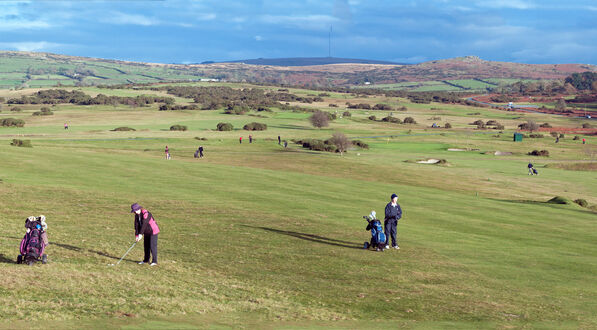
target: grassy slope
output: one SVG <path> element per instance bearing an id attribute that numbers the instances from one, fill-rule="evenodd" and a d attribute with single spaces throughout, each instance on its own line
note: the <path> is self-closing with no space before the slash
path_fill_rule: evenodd
<path id="1" fill-rule="evenodd" d="M 541 167 L 547 163 L 583 160 L 582 146 L 567 138 L 555 147 L 551 138 L 512 144 L 508 135 L 476 134 L 461 130 L 472 120 L 496 118 L 511 128 L 528 117 L 558 125 L 579 125 L 566 119 L 530 114 L 515 120 L 511 114 L 488 109 L 434 105 L 414 105 L 402 100 L 370 98 L 356 101 L 407 104 L 408 114 L 427 127 L 435 114 L 461 128 L 442 135 L 422 127 L 373 123 L 364 119 L 373 112 L 353 111 L 353 118 L 337 120 L 330 129 L 312 130 L 301 113 L 272 113 L 266 118 L 222 115 L 217 111 L 161 112 L 151 109 L 57 106 L 53 117 L 31 117 L 32 108 L 16 114 L 5 110 L 0 115 L 25 118 L 25 128 L 0 128 L 0 174 L 3 202 L 0 206 L 0 267 L 4 275 L 0 285 L 0 313 L 4 320 L 45 320 L 57 326 L 132 326 L 165 327 L 204 324 L 264 326 L 274 320 L 278 326 L 311 326 L 368 327 L 361 320 L 379 319 L 389 326 L 425 327 L 566 326 L 597 327 L 594 312 L 597 290 L 593 274 L 597 271 L 595 239 L 595 214 L 576 206 L 557 206 L 541 203 L 555 195 L 585 199 L 597 205 L 596 174 Z M 406 215 L 399 225 L 402 250 L 375 253 L 359 249 L 368 236 L 360 216 L 374 209 L 381 213 L 388 195 L 397 190 Z M 152 269 L 132 263 L 143 256 L 138 246 L 117 269 L 106 265 L 120 257 L 132 241 L 130 203 L 136 201 L 151 209 L 161 226 L 159 268 Z M 13 264 L 26 215 L 43 213 L 48 217 L 51 243 L 49 265 L 29 268 Z M 345 156 L 304 151 L 291 143 L 288 151 L 277 146 L 275 138 L 329 137 L 335 128 L 353 136 L 395 136 L 363 139 L 372 145 L 370 150 L 352 151 Z M 237 139 L 245 131 L 211 132 L 219 121 L 231 121 L 237 128 L 250 121 L 267 122 L 270 130 L 254 133 L 257 143 L 239 145 Z M 549 148 L 552 158 L 537 160 L 541 176 L 526 177 L 527 150 Z M 516 152 L 513 156 L 497 157 L 476 152 L 448 152 L 447 147 L 465 147 Z M 403 162 L 428 157 L 449 159 L 449 167 L 428 166 Z M 23 134 L 33 140 L 34 149 L 9 147 L 8 140 Z M 191 155 L 199 143 L 206 147 L 206 159 L 195 161 Z M 190 132 L 170 132 L 164 130 L 174 123 L 189 125 Z M 174 159 L 166 162 L 161 155 L 165 144 L 169 145 Z M 137 132 L 107 132 L 117 126 L 133 126 Z M 30 278 L 47 279 L 32 287 Z M 72 128 L 65 132 L 60 125 L 68 121 Z M 333 97 L 313 106 L 326 107 Z M 481 112 L 475 119 L 465 115 L 471 112 Z M 195 136 L 207 137 L 208 141 L 196 141 Z M 4 323 L 25 327 L 27 323 Z"/>

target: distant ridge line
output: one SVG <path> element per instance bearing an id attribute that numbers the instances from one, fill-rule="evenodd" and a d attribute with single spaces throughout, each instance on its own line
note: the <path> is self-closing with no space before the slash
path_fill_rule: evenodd
<path id="1" fill-rule="evenodd" d="M 296 58 L 270 58 L 272 59 L 263 58 L 215 62 L 204 62 L 201 64 L 214 63 L 242 63 L 254 65 L 286 66 L 310 66 L 317 65 L 340 64 L 352 63 L 361 64 L 399 65 L 408 65 L 405 63 L 401 63 L 379 60 L 357 59 L 329 57 L 298 57 Z"/>

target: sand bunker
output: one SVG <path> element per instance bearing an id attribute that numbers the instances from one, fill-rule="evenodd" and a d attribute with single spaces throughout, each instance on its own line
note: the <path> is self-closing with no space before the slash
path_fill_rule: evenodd
<path id="1" fill-rule="evenodd" d="M 499 151 L 495 151 L 494 154 L 496 156 L 501 156 L 512 155 L 512 152 L 505 152 Z"/>
<path id="2" fill-rule="evenodd" d="M 440 162 L 440 160 L 438 159 L 429 159 L 425 160 L 417 161 L 417 163 L 424 164 L 436 164 Z"/>

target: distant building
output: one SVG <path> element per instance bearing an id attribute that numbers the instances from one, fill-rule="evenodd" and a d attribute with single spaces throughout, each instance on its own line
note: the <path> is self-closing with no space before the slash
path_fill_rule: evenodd
<path id="1" fill-rule="evenodd" d="M 368 81 L 367 81 L 363 83 L 366 85 L 370 85 L 372 83 Z"/>
<path id="2" fill-rule="evenodd" d="M 200 81 L 203 82 L 219 82 L 220 80 L 221 79 L 207 78 L 201 78 Z"/>

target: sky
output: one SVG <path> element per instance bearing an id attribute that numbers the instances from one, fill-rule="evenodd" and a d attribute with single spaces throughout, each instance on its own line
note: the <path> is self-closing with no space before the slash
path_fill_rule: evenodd
<path id="1" fill-rule="evenodd" d="M 0 1 L 0 50 L 40 51 L 69 55 L 148 62 L 171 63 L 193 63 L 261 58 L 300 57 L 328 57 L 328 39 L 331 27 L 331 56 L 338 57 L 383 60 L 404 63 L 412 63 L 471 55 L 487 60 L 526 63 L 574 63 L 597 64 L 597 0 L 429 0 L 421 1 L 399 0 L 252 0 L 241 1 L 211 0 L 45 1 Z"/>

